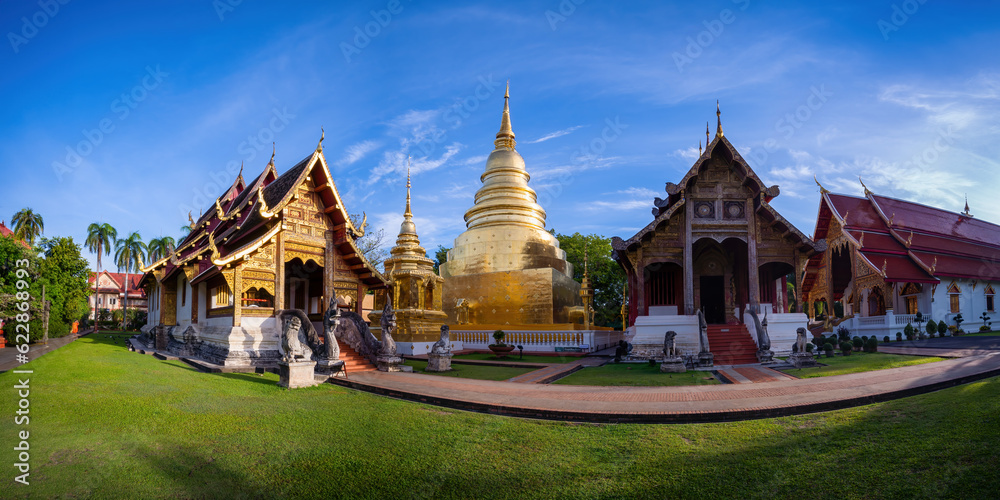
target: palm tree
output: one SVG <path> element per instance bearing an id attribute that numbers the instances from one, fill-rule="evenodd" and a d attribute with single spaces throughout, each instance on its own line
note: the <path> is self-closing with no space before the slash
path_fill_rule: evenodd
<path id="1" fill-rule="evenodd" d="M 95 276 L 95 293 L 94 308 L 95 330 L 96 332 L 98 321 L 98 285 L 101 268 L 101 262 L 102 254 L 106 255 L 110 255 L 112 245 L 117 242 L 117 231 L 114 227 L 107 223 L 93 223 L 88 226 L 87 235 L 85 243 L 87 249 L 97 255 L 97 273 Z"/>
<path id="2" fill-rule="evenodd" d="M 129 272 L 134 271 L 138 271 L 147 252 L 147 246 L 142 240 L 141 235 L 136 231 L 134 231 L 125 238 L 118 240 L 115 245 L 115 259 L 118 267 L 125 270 L 125 291 L 123 303 L 123 311 L 127 313 L 127 298 L 129 290 Z M 123 330 L 125 330 L 125 321 L 123 318 Z M 123 317 L 128 317 L 125 313 Z"/>
<path id="3" fill-rule="evenodd" d="M 174 251 L 175 247 L 175 241 L 173 237 L 167 236 L 159 238 L 153 238 L 147 243 L 148 257 L 151 262 L 156 261 L 166 256 Z"/>
<path id="4" fill-rule="evenodd" d="M 34 213 L 32 209 L 26 207 L 15 213 L 11 220 L 14 227 L 14 232 L 17 237 L 27 242 L 28 244 L 33 246 L 35 238 L 41 234 L 44 230 L 44 223 L 41 215 Z"/>

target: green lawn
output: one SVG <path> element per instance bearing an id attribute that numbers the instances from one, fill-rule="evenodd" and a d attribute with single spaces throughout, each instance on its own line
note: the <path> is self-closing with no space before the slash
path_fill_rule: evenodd
<path id="1" fill-rule="evenodd" d="M 987 332 L 983 332 L 981 334 L 980 332 L 965 334 L 965 336 L 1000 336 L 1000 331 L 991 331 Z"/>
<path id="2" fill-rule="evenodd" d="M 516 349 L 512 354 L 504 358 L 498 357 L 490 353 L 474 353 L 458 355 L 453 356 L 453 360 L 477 360 L 500 361 L 508 361 L 532 363 L 538 363 L 555 364 L 566 363 L 581 359 L 581 357 L 557 356 L 524 355 L 522 359 L 518 354 Z"/>
<path id="3" fill-rule="evenodd" d="M 670 386 L 693 385 L 708 385 L 721 383 L 709 372 L 691 371 L 682 374 L 672 373 L 660 373 L 658 364 L 651 367 L 646 363 L 610 363 L 602 366 L 584 368 L 552 383 L 555 384 L 607 386 Z"/>
<path id="4" fill-rule="evenodd" d="M 452 363 L 452 370 L 447 372 L 424 372 L 428 361 L 416 360 L 407 360 L 403 363 L 408 366 L 412 366 L 414 372 L 445 376 L 477 379 L 484 380 L 505 380 L 533 371 L 533 368 L 522 368 L 495 366 L 475 365 Z"/>
<path id="5" fill-rule="evenodd" d="M 816 361 L 829 366 L 784 370 L 785 372 L 800 378 L 809 378 L 872 371 L 941 361 L 946 358 L 902 355 L 882 353 L 872 353 L 854 352 L 849 356 L 836 356 L 832 358 L 822 357 Z"/>
<path id="6" fill-rule="evenodd" d="M 8 466 L 0 485 L 0 497 L 231 498 L 309 497 L 314 498 L 832 498 L 995 498 L 1000 482 L 994 466 L 1000 459 L 1000 382 L 997 378 L 896 401 L 831 412 L 744 422 L 690 425 L 599 425 L 528 420 L 457 411 L 381 397 L 330 385 L 290 391 L 277 388 L 274 374 L 201 374 L 186 365 L 129 352 L 100 338 L 85 337 L 23 367 L 36 371 L 30 378 L 30 426 L 11 425 L 16 406 L 15 373 L 0 374 L 0 440 Z M 30 487 L 13 482 L 15 431 L 30 430 Z"/>

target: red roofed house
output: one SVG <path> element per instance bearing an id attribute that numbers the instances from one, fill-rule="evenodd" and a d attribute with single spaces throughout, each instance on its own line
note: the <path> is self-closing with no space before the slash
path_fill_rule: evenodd
<path id="1" fill-rule="evenodd" d="M 125 293 L 126 273 L 112 273 L 105 270 L 101 272 L 96 294 L 90 296 L 88 300 L 92 319 L 96 300 L 98 309 L 119 310 L 123 308 L 123 298 Z M 147 299 L 145 291 L 140 285 L 143 274 L 131 273 L 128 276 L 128 301 L 127 308 L 147 311 Z M 88 278 L 89 287 L 93 291 L 95 276 L 93 274 Z"/>
<path id="2" fill-rule="evenodd" d="M 0 236 L 5 237 L 9 237 L 13 238 L 18 241 L 27 248 L 31 248 L 27 243 L 20 239 L 15 235 L 14 231 L 9 228 L 5 225 L 5 221 L 0 221 Z"/>
<path id="3" fill-rule="evenodd" d="M 909 323 L 916 327 L 915 314 L 919 311 L 926 318 L 954 325 L 955 315 L 962 313 L 962 329 L 974 333 L 983 323 L 980 317 L 984 311 L 989 315 L 995 312 L 995 290 L 1000 289 L 1000 226 L 972 217 L 967 204 L 965 213 L 955 213 L 919 204 L 876 195 L 866 188 L 864 198 L 831 193 L 821 187 L 821 200 L 814 239 L 827 241 L 827 250 L 811 257 L 807 263 L 800 293 L 812 318 L 820 311 L 828 312 L 837 301 L 842 304 L 844 316 L 850 318 L 842 324 L 858 335 L 894 336 Z"/>

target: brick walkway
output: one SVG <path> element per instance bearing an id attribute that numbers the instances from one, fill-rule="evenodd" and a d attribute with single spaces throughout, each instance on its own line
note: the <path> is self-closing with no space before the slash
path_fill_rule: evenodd
<path id="1" fill-rule="evenodd" d="M 654 387 L 606 387 L 511 383 L 444 377 L 414 373 L 394 373 L 370 372 L 353 375 L 350 380 L 336 379 L 331 383 L 397 398 L 472 411 L 512 416 L 570 421 L 657 423 L 708 422 L 741 420 L 817 412 L 869 404 L 933 391 L 994 376 L 1000 375 L 1000 353 L 991 353 L 912 366 L 862 373 L 816 378 L 707 386 Z M 763 376 L 766 372 L 753 373 L 738 366 L 735 370 L 745 378 Z"/>
<path id="2" fill-rule="evenodd" d="M 585 367 L 589 367 L 600 366 L 607 362 L 607 359 L 592 357 L 588 357 L 566 363 L 553 364 L 547 365 L 543 368 L 510 379 L 509 382 L 527 384 L 546 384 L 564 377 L 576 371 Z"/>
<path id="3" fill-rule="evenodd" d="M 795 380 L 795 378 L 784 373 L 765 367 L 758 365 L 743 365 L 745 366 L 722 367 L 716 370 L 734 384 L 755 383 L 771 382 L 789 380 Z"/>

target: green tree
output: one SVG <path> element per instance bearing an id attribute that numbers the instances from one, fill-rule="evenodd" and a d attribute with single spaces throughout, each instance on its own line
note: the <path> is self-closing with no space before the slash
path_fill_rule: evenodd
<path id="1" fill-rule="evenodd" d="M 40 263 L 39 284 L 45 284 L 45 297 L 51 304 L 49 318 L 49 337 L 60 337 L 69 333 L 71 324 L 89 310 L 87 299 L 90 293 L 88 281 L 91 272 L 87 260 L 82 257 L 82 248 L 69 237 L 56 237 L 49 240 L 43 259 Z M 38 338 L 42 333 L 41 314 L 33 320 L 32 333 L 34 337 L 37 322 Z"/>
<path id="2" fill-rule="evenodd" d="M 447 253 L 452 249 L 450 248 L 443 247 L 443 245 L 439 245 L 434 255 L 434 271 L 440 275 L 440 265 L 447 262 Z"/>
<path id="3" fill-rule="evenodd" d="M 567 255 L 567 259 L 574 267 L 574 279 L 581 283 L 584 270 L 584 257 L 586 252 L 589 280 L 594 290 L 595 325 L 622 328 L 621 314 L 622 295 L 626 279 L 624 271 L 611 257 L 612 252 L 610 239 L 596 234 L 584 235 L 577 232 L 571 235 L 554 234 Z"/>
<path id="4" fill-rule="evenodd" d="M 163 236 L 165 237 L 151 239 L 147 244 L 148 256 L 150 262 L 158 261 L 175 250 L 175 239 L 169 236 Z"/>
<path id="5" fill-rule="evenodd" d="M 36 238 L 44 232 L 44 222 L 42 216 L 36 213 L 30 208 L 26 207 L 18 211 L 11 219 L 13 226 L 13 230 L 16 236 L 33 246 Z"/>
<path id="6" fill-rule="evenodd" d="M 128 303 L 129 281 L 129 272 L 137 272 L 142 265 L 147 250 L 147 246 L 142 240 L 142 236 L 136 231 L 134 231 L 126 237 L 117 241 L 115 255 L 116 264 L 119 268 L 124 270 L 125 274 L 123 309 L 127 308 Z M 126 326 L 123 319 L 122 329 L 124 330 Z"/>
<path id="7" fill-rule="evenodd" d="M 389 256 L 389 252 L 385 245 L 385 235 L 384 230 L 380 228 L 376 231 L 372 231 L 368 230 L 368 224 L 362 217 L 357 214 L 350 214 L 351 223 L 360 231 L 364 232 L 363 236 L 355 240 L 355 244 L 360 252 L 373 267 L 381 272 L 385 270 L 383 266 L 385 259 Z"/>
<path id="8" fill-rule="evenodd" d="M 20 240 L 13 236 L 9 237 L 0 236 L 0 317 L 5 323 L 12 320 L 20 312 L 15 306 L 23 301 L 17 299 L 16 293 L 20 291 L 27 291 L 32 299 L 29 303 L 31 316 L 33 317 L 40 312 L 40 286 L 36 286 L 39 270 L 38 262 L 39 258 L 34 252 L 23 246 Z M 15 331 L 13 327 L 5 327 L 5 335 L 9 343 L 15 339 Z M 29 284 L 31 288 L 19 290 L 16 285 L 20 279 Z M 16 273 L 18 269 L 24 269 L 28 272 L 28 276 L 17 277 Z M 28 266 L 18 265 L 18 261 L 28 260 Z"/>
<path id="9" fill-rule="evenodd" d="M 89 224 L 85 244 L 86 248 L 91 252 L 97 254 L 97 269 L 95 275 L 94 291 L 95 301 L 95 319 L 96 315 L 99 275 L 102 270 L 102 255 L 110 255 L 112 247 L 117 241 L 117 231 L 114 227 L 107 223 L 95 223 Z"/>

